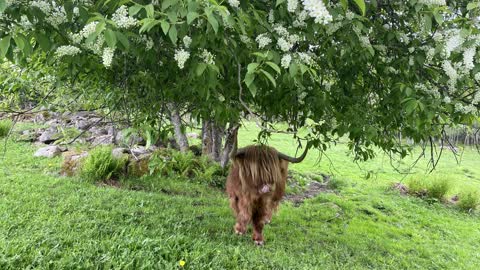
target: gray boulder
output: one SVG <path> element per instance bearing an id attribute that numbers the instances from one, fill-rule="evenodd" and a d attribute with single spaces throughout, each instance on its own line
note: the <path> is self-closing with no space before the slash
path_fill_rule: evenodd
<path id="1" fill-rule="evenodd" d="M 38 141 L 43 143 L 48 144 L 52 143 L 61 138 L 62 138 L 62 135 L 58 132 L 57 128 L 51 127 L 43 132 L 38 139 Z"/>
<path id="2" fill-rule="evenodd" d="M 36 151 L 34 155 L 36 157 L 43 157 L 52 158 L 58 156 L 62 153 L 62 149 L 59 147 L 55 145 L 53 146 L 49 146 L 41 148 Z"/>

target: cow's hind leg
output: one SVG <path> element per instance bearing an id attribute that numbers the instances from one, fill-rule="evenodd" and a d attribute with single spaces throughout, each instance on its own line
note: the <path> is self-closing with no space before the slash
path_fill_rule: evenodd
<path id="1" fill-rule="evenodd" d="M 237 222 L 234 227 L 235 233 L 241 235 L 245 234 L 247 227 L 248 223 L 251 221 L 252 215 L 252 209 L 251 204 L 246 197 L 242 196 L 244 197 L 238 197 L 237 204 L 238 209 L 237 218 Z"/>
<path id="2" fill-rule="evenodd" d="M 253 238 L 255 244 L 260 245 L 264 245 L 263 230 L 265 223 L 265 221 L 268 215 L 269 211 L 267 211 L 269 206 L 266 202 L 261 199 L 260 199 L 259 203 L 258 203 L 253 212 L 253 233 L 252 240 Z"/>

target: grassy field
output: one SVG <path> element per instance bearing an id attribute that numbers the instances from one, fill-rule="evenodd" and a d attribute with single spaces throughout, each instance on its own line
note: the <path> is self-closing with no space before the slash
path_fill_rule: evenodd
<path id="1" fill-rule="evenodd" d="M 225 194 L 220 190 L 183 180 L 146 177 L 137 181 L 156 184 L 149 189 L 136 191 L 86 183 L 77 178 L 59 177 L 61 158 L 49 159 L 33 158 L 35 147 L 30 144 L 9 142 L 5 156 L 0 162 L 0 269 L 111 269 L 383 269 L 478 269 L 480 265 L 480 220 L 478 214 L 467 214 L 454 207 L 409 196 L 403 196 L 389 188 L 393 182 L 404 181 L 410 177 L 398 173 L 390 166 L 389 159 L 380 154 L 376 159 L 365 163 L 354 164 L 345 144 L 340 144 L 329 150 L 319 163 L 318 153 L 311 152 L 306 161 L 290 168 L 300 172 L 320 172 L 332 175 L 346 184 L 335 193 L 324 193 L 297 206 L 286 201 L 265 231 L 266 245 L 260 248 L 253 245 L 250 236 L 240 237 L 233 234 L 232 226 L 234 222 Z M 460 165 L 456 163 L 451 153 L 445 153 L 435 174 L 449 177 L 454 185 L 451 195 L 463 189 L 480 189 L 480 155 L 472 149 L 465 149 Z M 296 147 L 288 136 L 278 135 L 269 142 L 283 152 L 293 155 Z M 255 139 L 256 129 L 251 125 L 241 131 L 240 142 L 243 146 Z M 425 177 L 427 160 L 422 160 L 412 172 L 417 177 Z M 402 165 L 405 169 L 416 157 L 410 157 Z M 368 171 L 375 176 L 369 179 L 364 178 Z"/>

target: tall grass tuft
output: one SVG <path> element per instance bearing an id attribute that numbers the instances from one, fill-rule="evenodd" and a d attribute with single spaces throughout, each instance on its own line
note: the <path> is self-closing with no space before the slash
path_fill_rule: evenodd
<path id="1" fill-rule="evenodd" d="M 478 190 L 475 190 L 471 191 L 465 191 L 460 193 L 459 196 L 459 200 L 457 206 L 461 209 L 468 212 L 473 211 L 480 205 L 480 194 Z"/>
<path id="2" fill-rule="evenodd" d="M 0 138 L 6 137 L 9 133 L 13 125 L 13 122 L 9 119 L 2 119 L 4 120 L 0 120 Z"/>
<path id="3" fill-rule="evenodd" d="M 80 176 L 86 181 L 91 182 L 95 182 L 108 180 L 120 176 L 122 169 L 126 163 L 126 159 L 118 158 L 114 157 L 112 153 L 112 147 L 103 146 L 102 147 L 98 147 L 91 151 L 82 163 L 80 172 Z"/>
<path id="4" fill-rule="evenodd" d="M 433 178 L 429 181 L 427 189 L 428 191 L 427 193 L 428 197 L 433 198 L 439 200 L 443 200 L 450 189 L 451 187 L 451 182 L 449 178 L 445 177 L 438 176 Z"/>

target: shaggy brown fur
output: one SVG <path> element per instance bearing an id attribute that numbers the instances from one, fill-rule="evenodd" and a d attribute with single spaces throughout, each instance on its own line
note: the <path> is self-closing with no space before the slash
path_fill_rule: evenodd
<path id="1" fill-rule="evenodd" d="M 273 212 L 277 207 L 284 194 L 287 177 L 288 161 L 279 158 L 278 153 L 274 148 L 265 146 L 249 146 L 244 148 L 241 154 L 237 154 L 233 159 L 233 164 L 229 175 L 227 179 L 226 190 L 230 198 L 230 204 L 236 216 L 236 223 L 234 227 L 235 232 L 241 235 L 245 233 L 249 223 L 253 223 L 253 239 L 257 245 L 262 245 L 264 241 L 262 233 L 264 225 L 270 221 Z"/>

